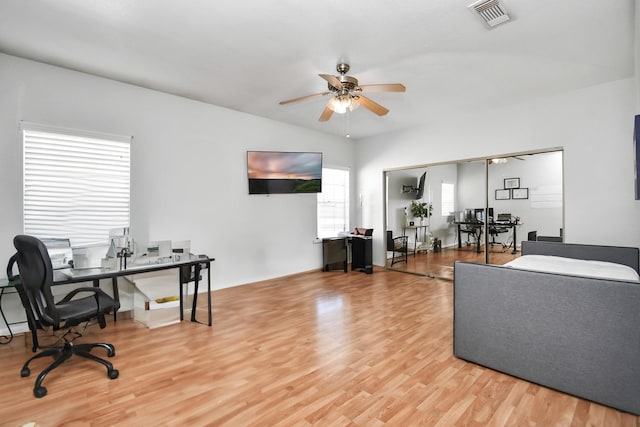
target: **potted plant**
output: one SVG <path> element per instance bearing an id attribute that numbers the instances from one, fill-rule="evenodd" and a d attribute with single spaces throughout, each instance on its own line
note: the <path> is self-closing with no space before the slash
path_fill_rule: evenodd
<path id="1" fill-rule="evenodd" d="M 412 200 L 410 208 L 412 215 L 417 218 L 419 217 L 422 222 L 425 217 L 430 217 L 432 214 L 432 203 L 413 201 Z"/>

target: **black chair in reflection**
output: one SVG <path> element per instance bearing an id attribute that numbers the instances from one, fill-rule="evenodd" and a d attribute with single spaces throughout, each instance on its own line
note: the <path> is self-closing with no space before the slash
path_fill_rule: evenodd
<path id="1" fill-rule="evenodd" d="M 480 223 L 477 224 L 473 223 L 464 223 L 460 225 L 460 232 L 467 234 L 466 245 L 468 246 L 472 245 L 477 245 L 481 239 L 482 233 L 482 229 L 483 225 Z"/>
<path id="2" fill-rule="evenodd" d="M 408 236 L 399 236 L 394 238 L 391 230 L 387 230 L 387 251 L 392 252 L 392 256 L 391 265 L 392 266 L 396 263 L 403 262 L 407 263 L 408 247 Z"/>
<path id="3" fill-rule="evenodd" d="M 105 343 L 89 343 L 74 345 L 73 340 L 82 335 L 71 328 L 93 319 L 97 319 L 101 329 L 106 326 L 106 314 L 116 311 L 120 307 L 119 303 L 97 287 L 82 287 L 74 289 L 58 302 L 54 301 L 51 289 L 53 282 L 53 268 L 47 249 L 43 242 L 33 236 L 19 235 L 14 238 L 14 245 L 17 251 L 16 258 L 21 281 L 17 287 L 29 321 L 29 325 L 32 330 L 50 328 L 54 330 L 69 329 L 59 338 L 65 342 L 60 346 L 44 347 L 42 351 L 29 359 L 23 366 L 20 376 L 25 377 L 30 375 L 29 365 L 32 360 L 50 356 L 55 360 L 39 374 L 34 384 L 34 395 L 39 398 L 46 395 L 47 389 L 41 385 L 47 374 L 74 355 L 98 362 L 105 366 L 110 379 L 118 378 L 119 373 L 111 363 L 90 353 L 93 348 L 100 347 L 106 350 L 108 358 L 116 355 L 113 345 Z M 34 345 L 34 352 L 38 349 Z"/>
<path id="4" fill-rule="evenodd" d="M 491 239 L 488 243 L 490 246 L 499 245 L 504 249 L 507 249 L 507 244 L 503 242 L 496 241 L 496 237 L 500 234 L 505 233 L 509 233 L 511 226 L 492 222 L 488 224 L 488 232 Z"/>

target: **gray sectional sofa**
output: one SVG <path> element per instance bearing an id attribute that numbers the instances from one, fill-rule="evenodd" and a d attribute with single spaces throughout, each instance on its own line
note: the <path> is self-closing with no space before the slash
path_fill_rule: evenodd
<path id="1" fill-rule="evenodd" d="M 522 270 L 501 266 L 456 262 L 454 269 L 454 354 L 458 357 L 529 381 L 631 413 L 640 414 L 640 282 L 605 279 Z M 637 248 L 568 244 L 548 242 L 522 242 L 522 254 L 541 254 L 621 263 L 639 271 L 639 253 Z"/>

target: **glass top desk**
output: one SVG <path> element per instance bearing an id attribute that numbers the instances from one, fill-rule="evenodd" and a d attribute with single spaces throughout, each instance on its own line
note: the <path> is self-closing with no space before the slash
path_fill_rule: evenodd
<path id="1" fill-rule="evenodd" d="M 212 326 L 211 283 L 211 264 L 215 259 L 204 255 L 182 254 L 177 257 L 158 258 L 147 260 L 143 258 L 138 259 L 121 269 L 104 267 L 54 270 L 54 286 L 59 285 L 86 282 L 91 282 L 97 287 L 102 279 L 111 279 L 112 283 L 114 298 L 119 301 L 117 278 L 125 276 L 179 268 L 179 277 L 178 284 L 180 308 L 180 320 L 182 321 L 184 316 L 183 295 L 183 285 L 194 281 L 194 293 L 190 321 L 200 323 L 196 318 L 196 308 L 199 282 L 202 270 L 207 269 L 207 325 Z M 4 293 L 5 289 L 16 288 L 20 294 L 20 282 L 3 279 L 0 283 L 0 312 L 1 310 L 1 298 Z M 37 346 L 37 337 L 35 331 L 33 315 L 25 308 L 34 340 L 34 347 Z M 9 331 L 12 339 L 12 334 L 3 312 L 2 316 Z"/>

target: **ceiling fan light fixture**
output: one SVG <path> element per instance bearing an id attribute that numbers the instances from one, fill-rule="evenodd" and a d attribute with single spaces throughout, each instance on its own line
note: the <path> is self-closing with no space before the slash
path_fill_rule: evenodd
<path id="1" fill-rule="evenodd" d="M 340 114 L 344 114 L 348 111 L 353 111 L 358 105 L 358 103 L 354 101 L 353 97 L 349 93 L 345 94 L 336 94 L 332 99 L 330 103 L 331 109 L 336 113 Z"/>
<path id="2" fill-rule="evenodd" d="M 489 160 L 489 164 L 502 164 L 507 163 L 507 159 L 505 158 L 495 158 Z"/>
<path id="3" fill-rule="evenodd" d="M 361 105 L 367 110 L 379 116 L 384 116 L 390 111 L 361 93 L 372 92 L 405 92 L 405 86 L 399 83 L 385 84 L 375 84 L 359 86 L 358 80 L 351 76 L 345 75 L 349 70 L 349 65 L 341 62 L 337 67 L 338 75 L 322 74 L 318 74 L 327 84 L 327 91 L 281 101 L 279 103 L 283 105 L 304 100 L 328 95 L 330 96 L 318 121 L 325 122 L 329 120 L 334 113 L 341 114 L 345 114 L 356 109 Z"/>

